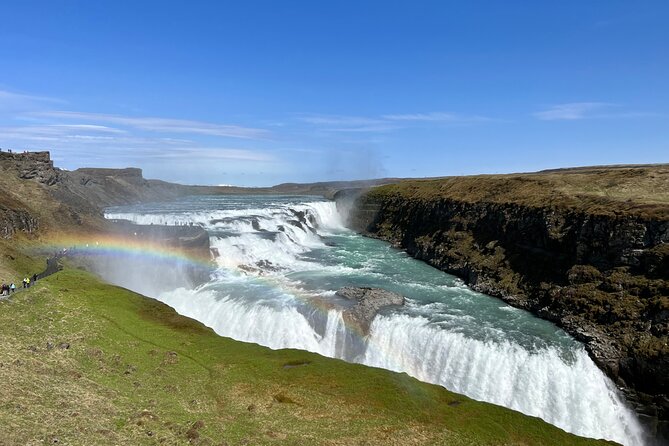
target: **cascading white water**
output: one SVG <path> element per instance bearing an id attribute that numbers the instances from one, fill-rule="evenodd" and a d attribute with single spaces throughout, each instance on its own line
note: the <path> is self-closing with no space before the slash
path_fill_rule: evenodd
<path id="1" fill-rule="evenodd" d="M 531 352 L 511 342 L 483 342 L 456 332 L 434 329 L 426 319 L 401 315 L 377 317 L 372 326 L 368 347 L 362 362 L 369 365 L 405 372 L 421 380 L 432 382 L 479 400 L 484 400 L 542 418 L 551 423 L 581 435 L 592 436 L 597 428 L 607 430 L 611 439 L 634 439 L 642 432 L 634 430 L 636 420 L 634 414 L 626 408 L 615 387 L 594 364 L 583 349 L 576 349 L 574 361 L 566 361 L 557 349 L 551 347 Z"/>
<path id="2" fill-rule="evenodd" d="M 591 361 L 582 346 L 548 323 L 464 287 L 458 280 L 416 261 L 378 241 L 365 239 L 345 229 L 333 203 L 254 197 L 246 199 L 217 197 L 203 203 L 175 205 L 171 208 L 151 207 L 109 210 L 106 218 L 125 219 L 142 224 L 199 224 L 209 231 L 211 245 L 219 254 L 216 260 L 219 267 L 209 283 L 195 290 L 181 288 L 155 295 L 180 313 L 196 319 L 213 328 L 218 334 L 275 348 L 296 348 L 410 374 L 421 380 L 438 384 L 473 398 L 498 404 L 541 418 L 568 431 L 585 436 L 611 439 L 628 445 L 643 444 L 643 433 L 634 413 L 627 406 L 612 382 Z M 376 317 L 367 336 L 361 337 L 346 326 L 340 310 L 320 310 L 312 298 L 331 299 L 336 289 L 347 284 L 378 286 L 405 294 L 410 300 L 406 307 L 384 312 Z"/>

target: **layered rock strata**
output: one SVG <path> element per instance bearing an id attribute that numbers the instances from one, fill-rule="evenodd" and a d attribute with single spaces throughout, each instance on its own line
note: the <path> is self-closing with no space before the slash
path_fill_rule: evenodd
<path id="1" fill-rule="evenodd" d="M 580 207 L 547 203 L 543 206 L 501 200 L 479 201 L 461 199 L 445 194 L 419 194 L 414 187 L 388 187 L 364 191 L 341 191 L 336 197 L 339 206 L 349 214 L 349 226 L 363 234 L 389 241 L 409 254 L 444 271 L 461 277 L 475 290 L 501 298 L 513 306 L 525 309 L 554 322 L 583 343 L 593 359 L 611 378 L 627 391 L 640 412 L 660 421 L 669 419 L 669 363 L 669 212 L 664 208 L 653 208 L 653 212 L 599 212 Z M 666 423 L 657 427 L 666 432 Z"/>

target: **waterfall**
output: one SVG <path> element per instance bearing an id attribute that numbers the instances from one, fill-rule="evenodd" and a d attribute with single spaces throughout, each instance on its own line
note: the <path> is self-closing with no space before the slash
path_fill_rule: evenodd
<path id="1" fill-rule="evenodd" d="M 633 412 L 626 408 L 613 383 L 596 367 L 583 348 L 577 348 L 571 360 L 565 358 L 554 348 L 544 348 L 531 352 L 511 342 L 484 342 L 466 337 L 462 333 L 437 329 L 423 318 L 398 315 L 391 317 L 377 317 L 373 323 L 368 347 L 362 362 L 369 365 L 407 373 L 421 380 L 437 384 L 475 399 L 487 401 L 541 418 L 550 423 L 582 436 L 610 438 L 637 444 L 641 442 L 642 435 Z"/>
<path id="2" fill-rule="evenodd" d="M 309 199 L 255 197 L 247 198 L 216 197 L 169 207 L 117 208 L 108 210 L 106 218 L 129 220 L 139 224 L 197 224 L 208 230 L 218 269 L 210 282 L 197 289 L 176 288 L 154 296 L 180 312 L 213 328 L 220 335 L 277 349 L 296 348 L 350 361 L 401 372 L 479 400 L 501 405 L 542 419 L 574 434 L 609 439 L 628 445 L 643 444 L 644 435 L 634 412 L 628 408 L 614 384 L 596 367 L 581 345 L 549 323 L 468 289 L 449 276 L 393 250 L 381 242 L 364 238 L 345 229 L 334 203 Z M 340 310 L 316 304 L 331 299 L 339 286 L 351 284 L 379 286 L 405 293 L 411 305 L 383 312 L 374 319 L 368 334 L 363 336 L 347 326 Z"/>

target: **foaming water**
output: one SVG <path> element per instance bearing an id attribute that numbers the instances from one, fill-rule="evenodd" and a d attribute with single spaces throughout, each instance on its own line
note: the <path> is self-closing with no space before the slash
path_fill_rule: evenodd
<path id="1" fill-rule="evenodd" d="M 583 435 L 592 435 L 598 429 L 603 437 L 605 429 L 610 437 L 635 443 L 640 432 L 635 428 L 636 422 L 634 414 L 627 410 L 615 387 L 593 363 L 582 348 L 573 350 L 571 359 L 566 359 L 560 349 L 549 347 L 532 352 L 510 341 L 495 342 L 471 339 L 461 333 L 437 329 L 424 319 L 402 315 L 393 317 L 379 317 L 373 323 L 369 346 L 362 361 L 366 364 L 398 371 L 404 371 L 421 380 L 438 384 L 476 399 L 487 401 L 540 417 L 551 423 Z"/>
<path id="2" fill-rule="evenodd" d="M 210 282 L 198 288 L 179 287 L 154 295 L 186 316 L 200 320 L 221 335 L 274 348 L 296 348 L 404 373 L 480 400 L 502 405 L 543 419 L 570 432 L 589 437 L 610 439 L 628 445 L 643 444 L 644 436 L 634 412 L 629 409 L 614 384 L 593 364 L 582 345 L 548 322 L 465 287 L 461 281 L 413 259 L 378 240 L 367 239 L 345 229 L 333 203 L 306 197 L 196 197 L 174 203 L 108 209 L 107 218 L 126 219 L 142 224 L 198 224 L 208 231 L 218 267 Z M 375 318 L 367 335 L 346 326 L 340 311 L 325 303 L 335 300 L 334 291 L 343 286 L 378 286 L 407 296 L 409 302 L 404 307 L 385 310 Z M 134 288 L 135 284 L 124 282 L 125 287 Z"/>

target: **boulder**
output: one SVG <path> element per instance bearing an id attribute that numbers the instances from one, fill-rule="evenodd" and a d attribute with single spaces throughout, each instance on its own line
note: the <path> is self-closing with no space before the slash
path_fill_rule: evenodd
<path id="1" fill-rule="evenodd" d="M 354 305 L 344 310 L 343 315 L 347 323 L 357 326 L 364 335 L 368 334 L 371 323 L 380 309 L 390 306 L 399 306 L 404 305 L 405 301 L 404 296 L 384 289 L 367 287 L 344 287 L 336 292 L 337 296 L 354 302 Z"/>

